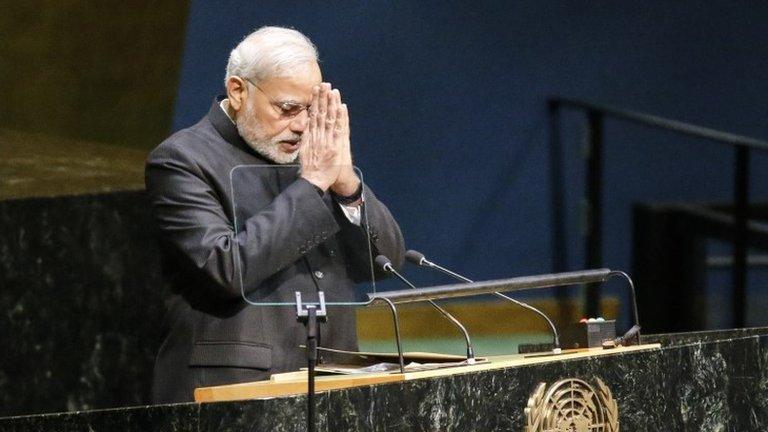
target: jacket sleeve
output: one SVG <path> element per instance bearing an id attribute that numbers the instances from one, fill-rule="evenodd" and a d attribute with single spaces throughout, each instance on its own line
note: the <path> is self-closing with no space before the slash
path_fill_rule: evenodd
<path id="1" fill-rule="evenodd" d="M 267 206 L 247 219 L 237 233 L 222 204 L 230 196 L 221 196 L 222 191 L 211 186 L 206 173 L 189 155 L 177 148 L 160 146 L 150 155 L 146 168 L 146 185 L 153 211 L 163 239 L 192 262 L 194 266 L 215 281 L 220 289 L 216 294 L 227 297 L 238 297 L 255 289 L 263 281 L 297 260 L 309 250 L 338 232 L 340 228 L 331 210 L 325 204 L 314 186 L 304 179 L 297 179 L 276 196 Z"/>
<path id="2" fill-rule="evenodd" d="M 374 274 L 371 276 L 371 263 L 379 253 L 389 258 L 395 268 L 400 269 L 404 261 L 404 241 L 400 228 L 390 212 L 384 204 L 379 201 L 371 189 L 364 183 L 363 192 L 364 203 L 362 211 L 360 227 L 351 223 L 342 215 L 338 218 L 341 229 L 340 238 L 350 252 L 348 258 L 352 264 L 350 269 L 352 277 L 355 282 L 370 282 L 373 278 L 378 279 L 388 276 L 385 272 L 374 265 Z"/>

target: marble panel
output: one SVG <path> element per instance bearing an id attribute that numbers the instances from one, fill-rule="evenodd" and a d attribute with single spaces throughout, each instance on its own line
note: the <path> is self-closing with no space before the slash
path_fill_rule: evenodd
<path id="1" fill-rule="evenodd" d="M 14 415 L 148 404 L 153 360 L 160 341 L 160 327 L 163 311 L 163 286 L 159 265 L 159 253 L 145 197 L 140 191 L 119 193 L 0 201 L 0 311 L 0 329 L 5 347 L 0 353 L 0 415 Z"/>
<path id="2" fill-rule="evenodd" d="M 321 393 L 317 397 L 318 431 L 497 431 L 522 430 L 524 423 L 523 409 L 530 394 L 540 382 L 553 383 L 562 378 L 580 378 L 591 382 L 598 377 L 607 384 L 619 405 L 621 431 L 758 431 L 768 429 L 768 372 L 766 368 L 768 357 L 768 336 L 744 336 L 733 338 L 665 347 L 648 351 L 573 360 L 364 387 Z M 306 395 L 259 400 L 203 404 L 186 404 L 0 419 L 0 429 L 21 432 L 47 430 L 87 430 L 96 432 L 116 430 L 223 431 L 303 431 L 306 418 Z"/>

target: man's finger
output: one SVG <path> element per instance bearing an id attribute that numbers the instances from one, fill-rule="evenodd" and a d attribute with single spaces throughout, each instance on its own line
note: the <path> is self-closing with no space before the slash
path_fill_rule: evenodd
<path id="1" fill-rule="evenodd" d="M 322 146 L 328 144 L 324 142 L 327 125 L 326 123 L 328 104 L 328 94 L 327 83 L 321 83 L 317 104 L 318 108 L 317 125 L 317 139 L 321 141 L 317 142 Z"/>
<path id="2" fill-rule="evenodd" d="M 349 130 L 349 118 L 347 105 L 344 103 L 342 103 L 340 109 L 341 107 L 341 114 L 339 118 L 341 120 L 337 121 L 341 124 L 343 130 Z"/>
<path id="3" fill-rule="evenodd" d="M 314 86 L 312 90 L 312 94 L 310 102 L 309 113 L 310 117 L 317 117 L 318 112 L 319 103 L 318 105 L 320 86 Z"/>
<path id="4" fill-rule="evenodd" d="M 318 98 L 318 112 L 320 116 L 324 116 L 327 114 L 328 96 L 330 84 L 326 83 L 322 83 L 320 87 Z"/>
<path id="5" fill-rule="evenodd" d="M 306 145 L 308 153 L 316 151 L 317 143 L 317 127 L 318 115 L 314 114 L 310 116 L 308 123 L 308 129 L 304 135 L 307 136 L 307 140 Z M 315 109 L 316 112 L 316 106 Z"/>
<path id="6" fill-rule="evenodd" d="M 310 158 L 309 155 L 311 150 L 312 134 L 312 128 L 311 124 L 312 122 L 312 118 L 310 118 L 307 130 L 304 133 L 301 138 L 301 143 L 299 149 L 299 159 L 302 166 L 308 163 Z"/>
<path id="7" fill-rule="evenodd" d="M 336 96 L 338 92 L 337 90 L 334 90 L 329 93 L 328 102 L 328 109 L 326 117 L 326 129 L 330 137 L 333 133 L 336 125 L 337 119 L 338 109 L 337 100 Z"/>
<path id="8" fill-rule="evenodd" d="M 345 128 L 344 123 L 344 104 L 339 104 L 336 109 L 337 115 L 336 121 L 334 129 L 334 136 L 338 138 L 343 134 Z"/>

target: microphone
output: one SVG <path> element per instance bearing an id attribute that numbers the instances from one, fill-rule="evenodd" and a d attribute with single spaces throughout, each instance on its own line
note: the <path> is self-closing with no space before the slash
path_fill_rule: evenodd
<path id="1" fill-rule="evenodd" d="M 433 268 L 458 280 L 468 283 L 475 282 L 465 277 L 446 268 L 427 260 L 424 254 L 414 250 L 408 250 L 404 257 L 410 262 L 418 266 L 423 267 Z M 516 304 L 537 314 L 544 318 L 550 327 L 553 334 L 554 344 L 553 353 L 557 354 L 561 353 L 561 351 L 557 329 L 547 315 L 540 310 L 526 303 L 514 299 L 504 294 L 497 292 L 492 293 L 501 298 Z"/>
<path id="2" fill-rule="evenodd" d="M 454 324 L 462 333 L 465 339 L 467 348 L 467 363 L 472 364 L 475 360 L 475 356 L 470 337 L 466 329 L 455 317 L 431 300 L 427 300 L 427 302 L 440 312 L 443 316 Z M 390 260 L 385 255 L 378 255 L 375 259 L 376 265 L 385 271 L 394 275 L 404 283 L 413 289 L 417 289 L 414 285 L 398 272 L 393 267 Z"/>

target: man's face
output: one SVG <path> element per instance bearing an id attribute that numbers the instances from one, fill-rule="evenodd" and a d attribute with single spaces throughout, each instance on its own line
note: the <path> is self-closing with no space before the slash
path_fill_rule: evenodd
<path id="1" fill-rule="evenodd" d="M 313 87 L 321 83 L 322 78 L 319 66 L 313 62 L 289 77 L 279 77 L 269 78 L 255 84 L 249 81 L 244 81 L 245 88 L 243 104 L 236 111 L 235 118 L 239 134 L 256 151 L 280 165 L 295 162 L 298 156 L 299 141 L 308 124 L 308 111 L 302 108 L 310 104 Z"/>

